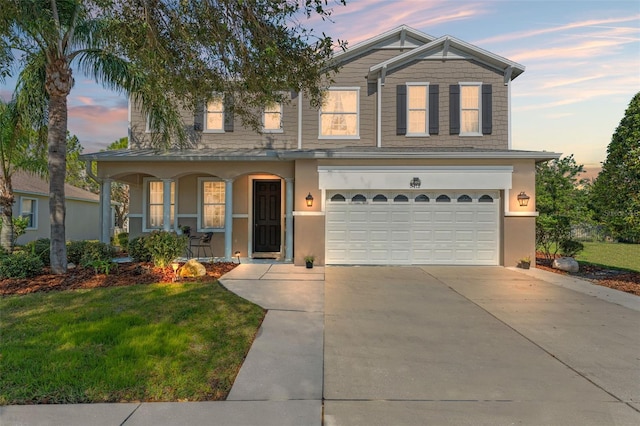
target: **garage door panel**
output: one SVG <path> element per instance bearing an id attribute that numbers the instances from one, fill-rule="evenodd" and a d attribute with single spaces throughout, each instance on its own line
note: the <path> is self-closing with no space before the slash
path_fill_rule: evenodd
<path id="1" fill-rule="evenodd" d="M 349 195 L 345 203 L 331 203 L 331 194 L 327 193 L 326 236 L 327 264 L 469 264 L 494 265 L 498 263 L 498 214 L 499 200 L 497 192 L 488 192 L 494 198 L 494 203 L 478 203 L 478 199 L 488 191 L 468 192 L 473 201 L 464 203 L 456 202 L 460 194 L 427 191 L 431 202 L 414 202 L 417 193 L 407 193 L 408 202 L 391 202 L 397 194 L 381 191 L 359 191 L 367 196 L 368 203 L 357 204 L 351 203 Z M 391 201 L 374 203 L 370 198 L 374 193 L 383 195 Z M 434 201 L 440 194 L 449 196 L 452 201 L 448 203 Z"/>

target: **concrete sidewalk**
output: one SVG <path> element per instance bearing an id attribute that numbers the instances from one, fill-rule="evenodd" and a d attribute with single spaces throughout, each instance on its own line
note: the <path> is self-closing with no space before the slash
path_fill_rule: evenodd
<path id="1" fill-rule="evenodd" d="M 137 426 L 190 425 L 235 426 L 257 425 L 274 426 L 321 425 L 322 420 L 324 268 L 316 267 L 310 270 L 288 264 L 242 264 L 222 278 L 221 282 L 226 288 L 267 309 L 267 314 L 226 401 L 178 403 L 145 403 L 19 406 L 0 406 L 0 426 Z"/>
<path id="2" fill-rule="evenodd" d="M 554 276 L 534 277 L 499 267 L 434 267 L 371 267 L 327 269 L 325 292 L 325 425 L 476 425 L 640 425 L 640 332 L 640 312 L 553 284 Z"/>

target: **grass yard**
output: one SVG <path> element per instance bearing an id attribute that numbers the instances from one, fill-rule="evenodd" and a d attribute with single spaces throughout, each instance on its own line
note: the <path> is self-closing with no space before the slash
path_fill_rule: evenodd
<path id="1" fill-rule="evenodd" d="M 584 242 L 584 250 L 577 255 L 576 259 L 582 261 L 602 266 L 626 269 L 640 272 L 640 244 L 605 243 L 595 242 Z"/>
<path id="2" fill-rule="evenodd" d="M 0 298 L 0 405 L 15 404 L 113 402 L 136 401 L 196 401 L 225 399 L 254 338 L 265 312 L 259 307 L 229 292 L 216 283 L 178 283 L 127 286 L 12 296 Z"/>

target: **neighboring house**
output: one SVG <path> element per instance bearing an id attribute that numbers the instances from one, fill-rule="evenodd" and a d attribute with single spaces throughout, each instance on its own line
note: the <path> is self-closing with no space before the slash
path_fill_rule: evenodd
<path id="1" fill-rule="evenodd" d="M 317 264 L 396 264 L 515 265 L 519 258 L 535 254 L 535 163 L 559 157 L 558 153 L 511 150 L 511 82 L 525 70 L 521 65 L 450 36 L 436 38 L 403 25 L 334 55 L 341 68 L 327 92 L 326 102 L 319 110 L 310 106 L 309 101 L 293 92 L 289 104 L 271 106 L 263 112 L 264 131 L 260 134 L 243 127 L 225 107 L 225 99 L 213 95 L 206 108 L 184 116 L 194 144 L 191 149 L 158 151 L 149 148 L 150 130 L 136 105 L 130 105 L 130 149 L 83 155 L 84 160 L 98 161 L 98 174 L 105 188 L 112 180 L 130 184 L 130 232 L 132 237 L 157 229 L 176 230 L 179 225 L 188 225 L 198 232 L 215 231 L 214 254 L 220 256 L 276 257 L 302 264 L 305 255 L 315 255 Z M 517 197 L 521 192 L 530 197 L 527 206 L 520 206 Z M 103 238 L 108 238 L 108 227 L 103 225 Z"/>
<path id="2" fill-rule="evenodd" d="M 24 235 L 18 238 L 17 243 L 22 244 L 41 238 L 50 238 L 49 205 L 49 183 L 45 180 L 28 172 L 16 171 L 12 177 L 12 183 L 15 200 L 13 208 L 13 217 L 23 216 L 29 218 L 29 224 Z M 73 186 L 65 184 L 66 213 L 65 230 L 67 240 L 100 240 L 100 229 L 96 225 L 99 217 L 100 209 L 99 196 L 95 194 Z"/>

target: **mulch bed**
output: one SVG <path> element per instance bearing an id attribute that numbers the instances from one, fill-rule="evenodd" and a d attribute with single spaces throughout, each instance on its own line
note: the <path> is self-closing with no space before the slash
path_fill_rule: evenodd
<path id="1" fill-rule="evenodd" d="M 148 284 L 161 282 L 168 283 L 173 281 L 174 275 L 172 268 L 155 268 L 152 263 L 121 263 L 108 274 L 97 274 L 93 268 L 85 268 L 79 267 L 68 270 L 65 274 L 59 275 L 51 274 L 49 270 L 45 268 L 45 273 L 35 277 L 23 279 L 0 279 L 0 296 L 9 295 L 94 288 Z M 220 262 L 218 263 L 203 263 L 207 272 L 205 276 L 194 278 L 180 278 L 180 282 L 213 282 L 238 265 L 230 262 Z"/>
<path id="2" fill-rule="evenodd" d="M 586 280 L 596 284 L 628 293 L 640 296 L 640 273 L 636 272 L 606 268 L 589 264 L 580 264 L 580 270 L 576 273 L 570 273 L 556 269 L 551 267 L 550 262 L 538 253 L 536 261 L 536 268 L 559 274 L 566 275 Z"/>

